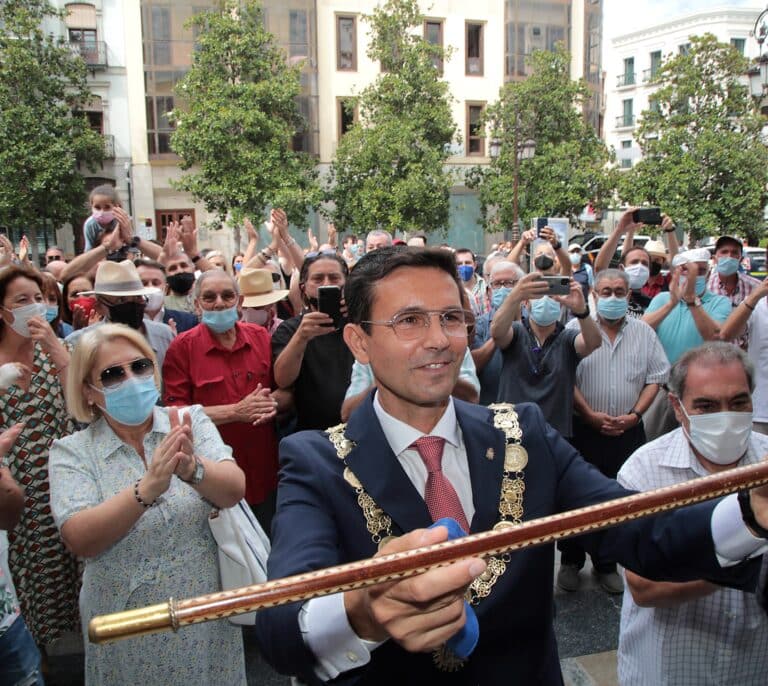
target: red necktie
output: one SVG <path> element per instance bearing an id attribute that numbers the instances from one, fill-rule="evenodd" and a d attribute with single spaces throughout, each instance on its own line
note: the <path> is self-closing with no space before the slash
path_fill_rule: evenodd
<path id="1" fill-rule="evenodd" d="M 441 466 L 445 439 L 435 436 L 424 436 L 416 441 L 411 447 L 415 447 L 427 467 L 428 473 L 424 498 L 433 521 L 446 517 L 454 518 L 463 529 L 469 534 L 469 526 L 459 498 L 454 488 L 442 471 Z"/>

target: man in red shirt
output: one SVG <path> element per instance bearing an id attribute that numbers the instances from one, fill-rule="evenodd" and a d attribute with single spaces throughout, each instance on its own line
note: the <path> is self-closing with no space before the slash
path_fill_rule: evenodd
<path id="1" fill-rule="evenodd" d="M 277 440 L 274 423 L 279 400 L 270 391 L 274 384 L 272 370 L 270 336 L 263 327 L 238 321 L 242 300 L 236 281 L 224 271 L 214 270 L 202 273 L 195 286 L 195 307 L 202 315 L 202 322 L 192 329 L 177 336 L 168 350 L 163 367 L 164 403 L 170 406 L 200 404 L 219 430 L 223 439 L 232 449 L 235 459 L 246 475 L 246 499 L 265 530 L 269 532 L 274 511 L 278 469 Z"/>

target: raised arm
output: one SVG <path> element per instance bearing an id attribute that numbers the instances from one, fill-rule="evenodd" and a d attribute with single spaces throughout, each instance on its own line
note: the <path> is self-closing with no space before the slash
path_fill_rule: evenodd
<path id="1" fill-rule="evenodd" d="M 613 231 L 601 248 L 595 260 L 593 267 L 595 274 L 597 274 L 610 266 L 610 262 L 617 250 L 619 241 L 622 235 L 626 233 L 625 246 L 624 251 L 629 240 L 629 248 L 633 245 L 634 232 L 641 224 L 634 222 L 632 218 L 632 214 L 635 208 L 633 206 L 623 213 Z"/>
<path id="2" fill-rule="evenodd" d="M 514 338 L 513 322 L 520 318 L 520 307 L 523 302 L 530 299 L 540 297 L 546 294 L 548 290 L 548 284 L 543 280 L 538 272 L 533 272 L 520 278 L 515 286 L 498 309 L 491 321 L 491 335 L 496 345 L 503 350 L 511 344 Z"/>

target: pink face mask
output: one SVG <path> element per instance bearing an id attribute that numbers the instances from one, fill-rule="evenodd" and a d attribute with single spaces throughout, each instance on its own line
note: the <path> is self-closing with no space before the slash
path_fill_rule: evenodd
<path id="1" fill-rule="evenodd" d="M 110 224 L 114 221 L 115 217 L 114 212 L 110 210 L 106 211 L 102 211 L 94 210 L 92 215 L 97 222 L 101 225 L 106 226 Z"/>
<path id="2" fill-rule="evenodd" d="M 270 310 L 261 310 L 253 308 L 243 308 L 243 321 L 250 323 L 266 326 L 270 318 Z"/>

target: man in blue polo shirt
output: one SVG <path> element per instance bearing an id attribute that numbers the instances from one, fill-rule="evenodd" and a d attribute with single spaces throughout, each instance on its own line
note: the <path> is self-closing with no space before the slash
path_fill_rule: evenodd
<path id="1" fill-rule="evenodd" d="M 679 253 L 673 260 L 673 269 L 668 292 L 662 292 L 655 296 L 648 306 L 643 320 L 656 331 L 670 364 L 674 364 L 685 352 L 698 346 L 707 341 L 718 340 L 721 326 L 731 313 L 732 305 L 727 297 L 709 292 L 706 287 L 711 263 L 709 251 L 704 247 Z M 652 440 L 675 428 L 678 424 L 670 408 L 665 392 L 660 392 L 645 418 L 647 440 Z"/>

